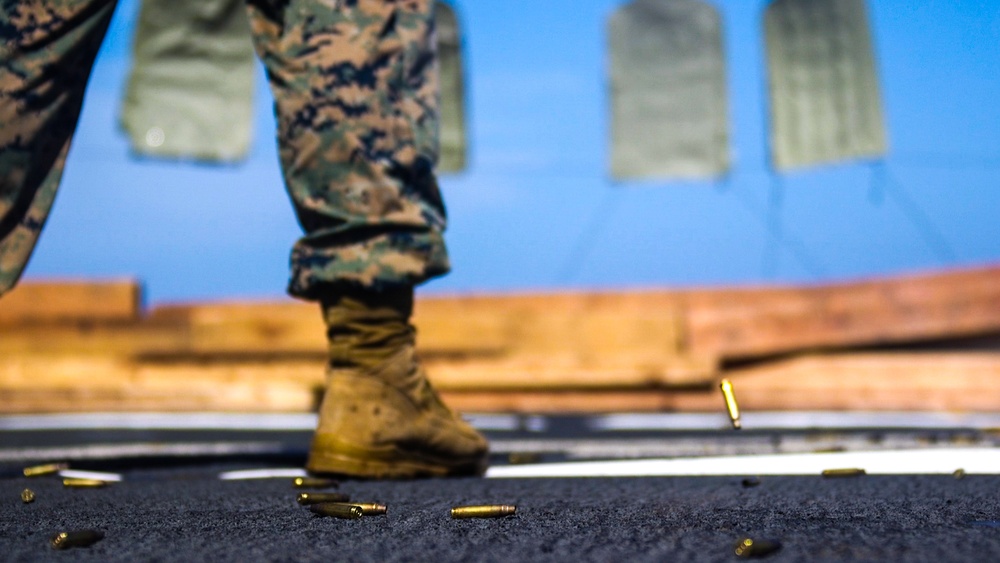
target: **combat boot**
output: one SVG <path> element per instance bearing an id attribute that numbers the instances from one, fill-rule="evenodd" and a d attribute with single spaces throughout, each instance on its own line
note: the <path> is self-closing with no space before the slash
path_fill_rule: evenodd
<path id="1" fill-rule="evenodd" d="M 322 301 L 324 317 L 327 324 L 330 352 L 326 389 L 320 409 L 318 427 L 311 445 L 307 466 L 309 472 L 368 478 L 406 478 L 459 475 L 481 475 L 486 469 L 488 445 L 484 437 L 445 405 L 431 386 L 414 352 L 415 331 L 409 323 L 413 300 L 412 287 L 378 292 L 358 289 L 347 289 Z"/>

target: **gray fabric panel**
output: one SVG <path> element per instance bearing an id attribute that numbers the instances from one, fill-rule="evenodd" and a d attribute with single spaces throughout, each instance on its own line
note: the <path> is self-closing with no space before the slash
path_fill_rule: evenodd
<path id="1" fill-rule="evenodd" d="M 882 156 L 886 151 L 886 136 L 871 39 L 864 0 L 776 0 L 766 11 L 765 26 L 770 85 L 772 125 L 772 155 L 774 166 L 779 169 L 789 169 L 858 158 Z"/>
<path id="2" fill-rule="evenodd" d="M 729 167 L 726 87 L 719 14 L 714 7 L 698 0 L 636 0 L 617 11 L 609 22 L 612 120 L 611 125 L 611 167 L 614 178 L 708 178 L 724 174 Z"/>
<path id="3" fill-rule="evenodd" d="M 438 170 L 444 172 L 457 172 L 465 169 L 467 149 L 465 119 L 464 78 L 462 56 L 462 38 L 458 20 L 454 10 L 446 3 L 437 1 L 435 15 L 438 38 L 441 91 L 440 124 L 440 157 Z"/>
<path id="4" fill-rule="evenodd" d="M 255 61 L 244 0 L 201 0 L 195 1 L 143 0 L 134 42 L 134 60 L 120 122 L 130 137 L 132 148 L 138 153 L 157 156 L 232 161 L 245 156 L 251 143 L 252 99 Z"/>

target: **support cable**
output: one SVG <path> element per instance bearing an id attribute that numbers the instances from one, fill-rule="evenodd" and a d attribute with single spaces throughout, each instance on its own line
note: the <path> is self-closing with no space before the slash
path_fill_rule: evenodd
<path id="1" fill-rule="evenodd" d="M 589 258 L 601 235 L 617 209 L 621 198 L 617 188 L 611 188 L 599 204 L 577 237 L 568 256 L 566 261 L 559 270 L 556 279 L 557 283 L 568 283 L 575 279 Z"/>
<path id="2" fill-rule="evenodd" d="M 823 263 L 810 253 L 805 243 L 782 225 L 780 219 L 780 215 L 775 215 L 775 208 L 780 212 L 780 194 L 772 194 L 768 209 L 761 209 L 749 198 L 745 192 L 733 187 L 729 175 L 720 179 L 717 184 L 718 190 L 723 193 L 728 191 L 734 194 L 738 200 L 751 215 L 755 217 L 766 228 L 769 238 L 768 246 L 774 245 L 774 249 L 764 249 L 765 273 L 767 266 L 767 258 L 770 253 L 777 254 L 778 250 L 782 248 L 790 253 L 797 263 L 813 278 L 822 278 L 827 276 L 827 269 Z M 776 260 L 774 264 L 776 275 Z M 772 178 L 776 179 L 772 173 Z"/>
<path id="3" fill-rule="evenodd" d="M 926 212 L 916 199 L 911 196 L 901 182 L 891 175 L 884 161 L 879 161 L 871 165 L 871 181 L 873 185 L 873 190 L 884 194 L 886 198 L 893 202 L 917 231 L 925 243 L 940 261 L 945 264 L 955 262 L 957 258 L 957 253 L 942 232 L 935 223 L 932 215 Z"/>

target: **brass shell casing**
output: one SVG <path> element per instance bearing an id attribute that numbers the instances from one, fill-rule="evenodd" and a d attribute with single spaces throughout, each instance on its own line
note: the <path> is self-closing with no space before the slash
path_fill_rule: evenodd
<path id="1" fill-rule="evenodd" d="M 356 505 L 340 503 L 322 503 L 313 505 L 309 507 L 312 512 L 317 515 L 345 519 L 357 519 L 363 517 L 363 511 L 361 507 Z"/>
<path id="2" fill-rule="evenodd" d="M 465 506 L 455 507 L 451 509 L 451 516 L 453 519 L 474 518 L 499 518 L 514 515 L 516 511 L 516 506 L 512 505 L 477 505 L 473 506 Z"/>
<path id="3" fill-rule="evenodd" d="M 101 488 L 106 486 L 108 482 L 94 479 L 68 478 L 64 478 L 63 483 L 64 487 L 71 488 Z"/>
<path id="4" fill-rule="evenodd" d="M 720 383 L 720 389 L 722 393 L 730 420 L 734 429 L 741 429 L 740 412 L 733 390 L 733 384 L 727 379 L 722 379 Z"/>
<path id="5" fill-rule="evenodd" d="M 298 477 L 293 480 L 293 486 L 296 488 L 314 488 L 318 489 L 333 488 L 339 487 L 339 482 L 335 480 L 330 479 L 306 477 Z"/>
<path id="6" fill-rule="evenodd" d="M 53 548 L 58 549 L 66 549 L 74 547 L 87 547 L 104 538 L 104 534 L 96 530 L 79 530 L 75 531 L 61 532 L 52 537 L 50 541 Z"/>
<path id="7" fill-rule="evenodd" d="M 321 503 L 334 502 L 346 503 L 350 501 L 349 495 L 342 493 L 326 493 L 308 492 L 306 493 L 299 493 L 296 498 L 296 501 L 301 505 L 312 505 Z"/>
<path id="8" fill-rule="evenodd" d="M 535 452 L 513 452 L 508 455 L 507 460 L 509 464 L 513 465 L 530 464 L 540 463 L 542 459 L 542 454 Z"/>
<path id="9" fill-rule="evenodd" d="M 827 478 L 848 477 L 856 477 L 866 475 L 866 471 L 864 469 L 856 468 L 840 468 L 836 469 L 831 469 L 823 470 L 821 474 L 822 476 Z"/>
<path id="10" fill-rule="evenodd" d="M 36 497 L 34 492 L 30 489 L 26 488 L 21 493 L 21 499 L 23 503 L 28 504 L 34 502 Z"/>
<path id="11" fill-rule="evenodd" d="M 746 537 L 738 541 L 735 548 L 735 555 L 742 558 L 751 558 L 762 557 L 773 553 L 777 551 L 781 548 L 781 543 L 773 540 L 756 540 L 752 538 Z"/>
<path id="12" fill-rule="evenodd" d="M 62 470 L 68 469 L 69 465 L 66 463 L 53 463 L 28 467 L 23 469 L 23 475 L 26 477 L 36 477 L 55 474 Z"/>
<path id="13" fill-rule="evenodd" d="M 320 503 L 323 504 L 330 504 L 348 506 L 355 506 L 361 508 L 363 516 L 370 516 L 383 515 L 387 514 L 387 506 L 382 504 L 374 503 L 344 502 L 333 502 L 329 503 Z"/>

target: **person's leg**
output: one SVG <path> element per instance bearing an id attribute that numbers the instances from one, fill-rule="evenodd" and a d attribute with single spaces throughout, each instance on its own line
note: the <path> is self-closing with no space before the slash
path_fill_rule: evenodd
<path id="1" fill-rule="evenodd" d="M 37 0 L 1 3 L 0 11 L 0 129 L 0 295 L 10 290 L 21 276 L 52 206 L 82 104 L 85 89 L 94 60 L 112 16 L 116 0 Z"/>
<path id="2" fill-rule="evenodd" d="M 361 0 L 330 3 L 316 0 L 248 0 L 256 48 L 266 67 L 275 101 L 279 149 L 287 188 L 305 234 L 294 246 L 289 290 L 294 296 L 318 298 L 328 285 L 350 282 L 367 287 L 412 285 L 449 271 L 442 235 L 446 214 L 433 170 L 437 157 L 437 89 L 431 0 Z"/>
<path id="3" fill-rule="evenodd" d="M 487 443 L 481 435 L 443 404 L 431 386 L 414 353 L 414 330 L 408 321 L 413 305 L 413 292 L 408 288 L 388 289 L 376 292 L 360 289 L 346 289 L 323 300 L 324 317 L 328 327 L 330 359 L 327 389 L 321 406 L 319 423 L 306 468 L 314 472 L 377 478 L 407 478 L 423 476 L 479 475 L 486 469 Z"/>
<path id="4" fill-rule="evenodd" d="M 330 344 L 329 379 L 307 468 L 313 471 L 369 477 L 400 477 L 478 473 L 483 470 L 488 446 L 483 438 L 439 401 L 413 354 L 414 331 L 410 324 L 414 285 L 449 270 L 443 239 L 445 211 L 433 170 L 437 159 L 437 84 L 432 0 L 360 0 L 332 3 L 313 0 L 247 0 L 256 48 L 266 67 L 275 101 L 280 153 L 286 184 L 305 234 L 292 251 L 291 295 L 321 301 Z"/>

